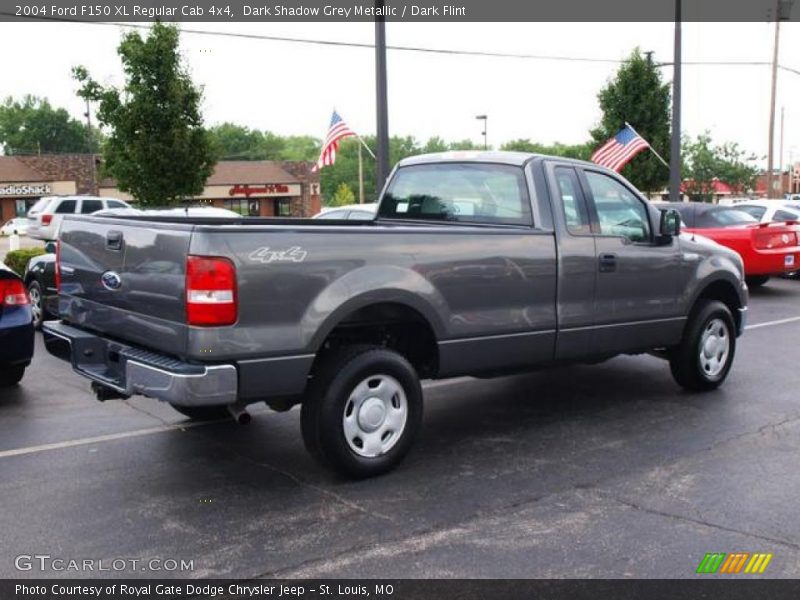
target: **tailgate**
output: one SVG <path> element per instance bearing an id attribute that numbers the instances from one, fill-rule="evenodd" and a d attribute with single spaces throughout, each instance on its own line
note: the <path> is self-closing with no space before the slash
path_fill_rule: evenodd
<path id="1" fill-rule="evenodd" d="M 187 330 L 185 318 L 185 267 L 192 230 L 191 224 L 160 223 L 108 218 L 66 217 L 61 228 L 59 258 L 61 281 L 59 309 L 62 320 L 129 342 L 175 355 L 182 355 L 186 350 Z"/>

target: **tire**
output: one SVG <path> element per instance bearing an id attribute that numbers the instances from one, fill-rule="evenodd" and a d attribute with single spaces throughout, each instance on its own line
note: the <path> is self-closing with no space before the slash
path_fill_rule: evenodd
<path id="1" fill-rule="evenodd" d="M 174 404 L 170 404 L 173 409 L 195 421 L 210 421 L 228 419 L 232 418 L 231 414 L 225 406 L 183 406 Z"/>
<path id="2" fill-rule="evenodd" d="M 769 276 L 754 276 L 746 277 L 746 283 L 749 288 L 757 288 L 762 286 L 766 284 L 770 278 Z"/>
<path id="3" fill-rule="evenodd" d="M 26 367 L 20 366 L 16 367 L 12 367 L 0 369 L 0 387 L 10 387 L 18 384 L 24 375 Z"/>
<path id="4" fill-rule="evenodd" d="M 689 391 L 709 391 L 715 389 L 726 379 L 734 359 L 736 346 L 736 331 L 733 318 L 728 307 L 719 301 L 707 300 L 700 300 L 692 312 L 681 343 L 670 351 L 669 361 L 673 377 L 678 384 Z"/>
<path id="5" fill-rule="evenodd" d="M 301 410 L 301 428 L 305 446 L 315 459 L 344 476 L 357 479 L 375 476 L 388 472 L 400 463 L 409 450 L 421 426 L 423 407 L 422 387 L 414 367 L 399 353 L 377 346 L 359 345 L 342 349 L 325 358 L 314 376 Z"/>
<path id="6" fill-rule="evenodd" d="M 37 280 L 32 280 L 28 286 L 28 291 L 31 303 L 31 307 L 33 314 L 33 324 L 36 329 L 40 329 L 42 324 L 46 317 L 45 313 L 43 297 L 41 287 Z"/>

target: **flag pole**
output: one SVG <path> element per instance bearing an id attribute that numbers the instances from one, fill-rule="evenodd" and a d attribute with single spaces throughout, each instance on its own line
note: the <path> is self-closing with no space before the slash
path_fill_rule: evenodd
<path id="1" fill-rule="evenodd" d="M 369 147 L 359 135 L 354 133 L 355 136 L 363 147 L 366 149 L 370 156 L 374 159 L 376 159 L 375 155 Z"/>
<path id="2" fill-rule="evenodd" d="M 647 140 L 640 135 L 638 133 L 626 120 L 625 125 L 629 128 L 639 137 L 644 140 L 648 147 L 651 151 L 660 161 L 665 166 L 669 169 L 670 165 L 662 158 L 660 154 L 655 151 Z"/>
<path id="3" fill-rule="evenodd" d="M 362 148 L 360 144 L 358 150 L 358 166 L 359 188 L 359 204 L 364 204 L 364 188 L 363 171 L 363 167 Z"/>

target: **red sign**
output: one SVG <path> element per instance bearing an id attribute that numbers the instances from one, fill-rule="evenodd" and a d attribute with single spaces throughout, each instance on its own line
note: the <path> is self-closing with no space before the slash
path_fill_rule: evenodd
<path id="1" fill-rule="evenodd" d="M 248 198 L 252 195 L 286 194 L 290 193 L 288 185 L 282 184 L 266 184 L 262 186 L 255 187 L 255 186 L 236 184 L 229 191 L 229 196 L 242 195 Z"/>

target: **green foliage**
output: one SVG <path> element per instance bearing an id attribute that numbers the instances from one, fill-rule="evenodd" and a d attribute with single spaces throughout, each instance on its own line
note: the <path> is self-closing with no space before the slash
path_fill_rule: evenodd
<path id="1" fill-rule="evenodd" d="M 550 145 L 541 144 L 525 139 L 517 139 L 506 143 L 501 146 L 501 150 L 510 151 L 528 152 L 556 156 L 586 160 L 590 157 L 593 149 L 593 145 L 590 141 L 582 144 L 569 145 L 558 143 Z"/>
<path id="2" fill-rule="evenodd" d="M 26 94 L 20 101 L 8 96 L 0 106 L 0 141 L 5 155 L 48 153 L 83 153 L 89 150 L 86 125 L 71 117 L 64 108 L 53 108 L 47 100 Z M 92 129 L 92 145 L 95 150 L 99 147 L 100 132 Z"/>
<path id="3" fill-rule="evenodd" d="M 209 134 L 215 158 L 219 160 L 316 160 L 319 153 L 320 144 L 318 140 L 310 136 L 293 136 L 283 137 L 268 131 L 262 131 L 226 122 L 209 129 Z"/>
<path id="4" fill-rule="evenodd" d="M 208 132 L 204 129 L 199 107 L 202 94 L 191 80 L 178 52 L 179 32 L 177 27 L 156 22 L 144 40 L 137 30 L 125 34 L 118 48 L 126 80 L 124 88 L 104 87 L 91 78 L 85 67 L 74 67 L 73 76 L 81 83 L 80 96 L 99 103 L 97 119 L 112 130 L 103 150 L 105 172 L 115 178 L 120 189 L 128 192 L 144 205 L 166 205 L 178 203 L 183 197 L 200 194 L 215 162 Z"/>
<path id="5" fill-rule="evenodd" d="M 356 203 L 356 201 L 354 193 L 346 183 L 340 183 L 332 197 L 329 206 L 343 206 Z"/>
<path id="6" fill-rule="evenodd" d="M 6 265 L 20 276 L 22 277 L 29 261 L 32 258 L 46 253 L 44 248 L 26 248 L 12 251 L 7 253 L 3 261 Z"/>
<path id="7" fill-rule="evenodd" d="M 624 127 L 626 120 L 665 160 L 669 161 L 670 123 L 670 94 L 668 84 L 663 83 L 659 69 L 636 49 L 622 65 L 614 78 L 597 95 L 603 114 L 599 126 L 590 132 L 593 140 L 593 148 L 598 147 Z M 667 184 L 670 170 L 649 151 L 645 150 L 633 158 L 623 169 L 621 173 L 640 189 L 649 192 L 661 189 Z"/>
<path id="8" fill-rule="evenodd" d="M 726 143 L 719 146 L 713 144 L 708 131 L 693 140 L 687 137 L 682 140 L 682 170 L 686 194 L 694 201 L 712 202 L 714 196 L 713 181 L 716 179 L 729 185 L 736 194 L 744 194 L 755 186 L 759 170 L 753 164 L 757 157 L 740 149 L 736 143 Z"/>

